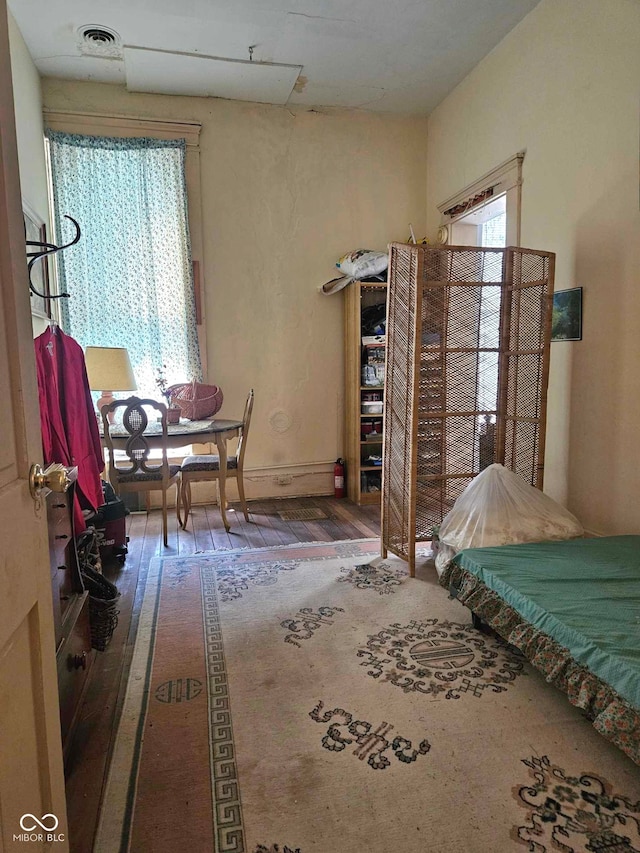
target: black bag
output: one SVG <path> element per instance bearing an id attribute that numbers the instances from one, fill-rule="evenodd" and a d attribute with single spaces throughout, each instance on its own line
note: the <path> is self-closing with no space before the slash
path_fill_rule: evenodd
<path id="1" fill-rule="evenodd" d="M 110 483 L 102 481 L 102 486 L 104 502 L 86 522 L 96 528 L 101 559 L 105 561 L 113 557 L 124 563 L 128 549 L 127 545 L 128 539 L 124 519 L 131 513 L 123 501 L 116 494 Z"/>
<path id="2" fill-rule="evenodd" d="M 385 334 L 386 318 L 386 303 L 369 306 L 363 309 L 361 323 L 362 334 L 368 336 Z"/>
<path id="3" fill-rule="evenodd" d="M 125 505 L 121 498 L 117 496 L 111 484 L 102 480 L 103 504 L 97 508 L 95 515 L 89 520 L 92 525 L 96 526 L 123 518 L 130 514 L 129 510 Z"/>

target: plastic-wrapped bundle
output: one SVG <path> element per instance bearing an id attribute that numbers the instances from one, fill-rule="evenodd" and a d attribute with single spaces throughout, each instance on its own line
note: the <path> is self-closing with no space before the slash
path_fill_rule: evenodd
<path id="1" fill-rule="evenodd" d="M 388 268 L 388 254 L 366 249 L 357 249 L 342 256 L 335 264 L 342 273 L 339 278 L 333 279 L 322 286 L 319 290 L 327 296 L 342 289 L 353 281 L 377 277 L 382 275 Z"/>
<path id="2" fill-rule="evenodd" d="M 547 495 L 522 480 L 518 475 L 499 464 L 492 464 L 479 474 L 469 485 L 459 497 L 440 525 L 439 536 L 440 542 L 436 562 L 438 574 L 442 573 L 455 554 L 467 548 L 481 547 L 576 538 L 584 534 L 584 529 L 576 517 Z"/>

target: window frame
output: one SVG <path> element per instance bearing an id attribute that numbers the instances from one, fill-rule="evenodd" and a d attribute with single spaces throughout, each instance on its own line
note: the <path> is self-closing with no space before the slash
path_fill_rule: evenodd
<path id="1" fill-rule="evenodd" d="M 185 159 L 185 176 L 187 191 L 187 204 L 193 268 L 193 280 L 198 341 L 204 380 L 206 383 L 208 365 L 207 356 L 205 296 L 203 274 L 203 238 L 199 140 L 202 124 L 195 122 L 146 119 L 128 116 L 43 109 L 45 127 L 57 131 L 95 136 L 108 136 L 124 138 L 145 137 L 160 139 L 185 139 L 186 144 Z"/>
<path id="2" fill-rule="evenodd" d="M 519 247 L 521 243 L 521 211 L 522 169 L 525 153 L 521 151 L 441 203 L 437 205 L 440 216 L 440 227 L 438 233 L 438 244 L 457 244 L 452 238 L 455 230 L 455 223 L 467 216 L 471 212 L 501 195 L 506 195 L 506 245 Z"/>

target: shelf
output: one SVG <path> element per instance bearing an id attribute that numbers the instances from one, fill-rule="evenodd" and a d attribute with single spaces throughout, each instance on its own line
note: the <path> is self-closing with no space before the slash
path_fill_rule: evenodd
<path id="1" fill-rule="evenodd" d="M 357 504 L 379 504 L 381 499 L 380 487 L 382 475 L 382 465 L 364 464 L 368 456 L 381 457 L 383 444 L 382 427 L 384 412 L 362 412 L 363 401 L 377 403 L 382 407 L 385 391 L 385 384 L 383 379 L 384 361 L 375 359 L 386 345 L 386 338 L 374 342 L 370 326 L 371 314 L 367 315 L 367 325 L 363 330 L 363 312 L 386 303 L 387 284 L 383 282 L 355 282 L 344 290 L 345 308 L 345 409 L 346 416 L 344 457 L 347 469 L 347 495 Z M 376 439 L 367 441 L 363 429 L 375 424 Z M 363 376 L 369 376 L 376 384 L 371 384 L 363 382 Z M 363 373 L 364 366 L 373 367 L 376 372 Z M 362 344 L 363 337 L 372 338 L 371 345 Z M 366 491 L 367 486 L 376 485 L 378 490 Z M 366 400 L 367 396 L 375 396 L 378 400 Z M 370 364 L 365 363 L 368 355 L 372 360 Z"/>

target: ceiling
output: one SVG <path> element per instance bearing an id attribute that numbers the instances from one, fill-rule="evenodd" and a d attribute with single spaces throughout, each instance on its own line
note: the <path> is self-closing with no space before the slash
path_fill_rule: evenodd
<path id="1" fill-rule="evenodd" d="M 59 0 L 7 0 L 36 65 L 43 76 L 121 84 L 132 91 L 202 95 L 298 106 L 335 106 L 399 113 L 427 115 L 540 0 L 296 0 Z M 87 27 L 107 28 L 116 34 L 113 44 L 85 40 L 81 34 Z"/>

